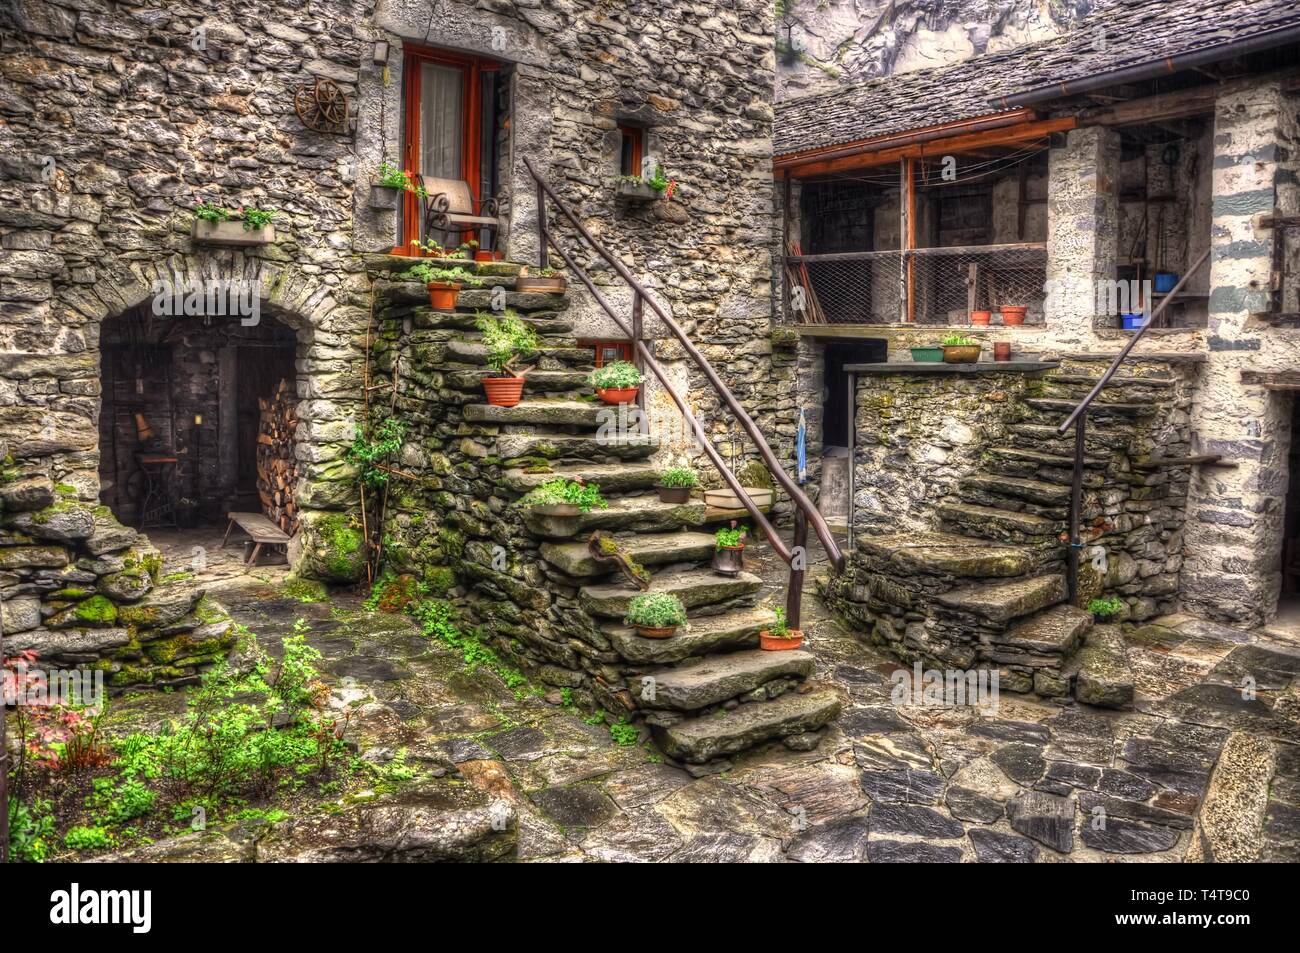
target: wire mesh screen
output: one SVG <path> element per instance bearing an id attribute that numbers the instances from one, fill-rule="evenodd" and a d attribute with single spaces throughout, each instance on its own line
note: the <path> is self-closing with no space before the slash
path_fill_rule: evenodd
<path id="1" fill-rule="evenodd" d="M 1042 244 L 1019 244 L 826 255 L 796 256 L 786 259 L 791 291 L 790 301 L 791 319 L 798 323 L 887 324 L 910 320 L 923 324 L 965 324 L 972 310 L 996 311 L 1003 306 L 1025 306 L 1029 323 L 1041 322 L 1046 279 L 1046 249 Z"/>

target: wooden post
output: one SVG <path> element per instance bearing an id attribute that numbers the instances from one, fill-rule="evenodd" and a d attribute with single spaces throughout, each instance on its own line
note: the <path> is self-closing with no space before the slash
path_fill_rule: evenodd
<path id="1" fill-rule="evenodd" d="M 644 372 L 644 362 L 637 346 L 643 339 L 643 323 L 644 301 L 640 294 L 634 292 L 632 311 L 632 340 L 633 362 L 639 372 Z"/>
<path id="2" fill-rule="evenodd" d="M 906 176 L 906 218 L 907 224 L 906 247 L 909 252 L 916 247 L 915 160 L 910 157 L 905 160 Z M 906 321 L 910 324 L 915 322 L 915 258 L 908 254 L 907 261 L 907 310 Z"/>
<path id="3" fill-rule="evenodd" d="M 543 185 L 539 179 L 536 192 L 536 204 L 538 243 L 538 268 L 545 268 L 548 264 L 548 229 L 546 219 L 546 193 Z"/>
<path id="4" fill-rule="evenodd" d="M 790 629 L 800 629 L 800 621 L 802 590 L 805 572 L 803 568 L 795 569 L 796 565 L 806 566 L 807 558 L 807 518 L 802 508 L 796 505 L 794 517 L 794 530 L 791 551 L 793 557 L 788 582 L 786 604 L 787 623 Z"/>
<path id="5" fill-rule="evenodd" d="M 783 219 L 780 275 L 782 291 L 782 317 L 786 322 L 790 322 L 790 303 L 791 293 L 790 284 L 791 270 L 786 262 L 790 252 L 791 208 L 792 185 L 790 176 L 785 174 L 783 184 Z"/>
<path id="6" fill-rule="evenodd" d="M 899 241 L 900 256 L 899 261 L 899 323 L 906 323 L 909 305 L 908 295 L 907 274 L 908 263 L 906 254 L 908 227 L 907 177 L 908 167 L 907 159 L 901 158 L 900 166 L 899 224 L 900 228 Z"/>

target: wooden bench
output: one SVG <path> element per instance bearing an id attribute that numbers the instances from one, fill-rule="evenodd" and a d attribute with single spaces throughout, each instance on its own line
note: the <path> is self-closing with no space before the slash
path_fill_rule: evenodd
<path id="1" fill-rule="evenodd" d="M 248 535 L 254 544 L 250 554 L 245 562 L 246 570 L 255 565 L 264 545 L 286 546 L 291 538 L 267 517 L 261 513 L 245 512 L 228 512 L 229 521 L 223 541 L 222 548 L 227 546 L 231 532 L 236 525 Z"/>
<path id="2" fill-rule="evenodd" d="M 418 176 L 419 181 L 425 192 L 425 232 L 441 231 L 448 232 L 475 231 L 478 235 L 481 249 L 487 251 L 492 247 L 487 241 L 489 234 L 499 231 L 501 224 L 498 202 L 494 197 L 478 202 L 474 199 L 468 183 L 462 180 Z"/>

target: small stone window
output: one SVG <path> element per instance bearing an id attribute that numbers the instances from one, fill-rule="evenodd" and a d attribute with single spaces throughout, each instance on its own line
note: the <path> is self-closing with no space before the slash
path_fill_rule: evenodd
<path id="1" fill-rule="evenodd" d="M 620 140 L 619 145 L 619 168 L 621 176 L 641 176 L 642 157 L 645 153 L 645 129 L 620 123 L 618 127 Z"/>

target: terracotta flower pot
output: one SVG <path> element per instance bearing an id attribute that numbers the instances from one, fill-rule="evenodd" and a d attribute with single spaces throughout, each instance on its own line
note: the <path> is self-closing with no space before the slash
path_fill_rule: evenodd
<path id="1" fill-rule="evenodd" d="M 970 323 L 974 326 L 989 326 L 991 319 L 991 311 L 985 310 L 975 310 L 970 312 Z"/>
<path id="2" fill-rule="evenodd" d="M 995 361 L 1004 362 L 1009 361 L 1011 357 L 1011 342 L 1003 342 L 994 342 L 993 349 Z"/>
<path id="3" fill-rule="evenodd" d="M 487 398 L 489 404 L 504 407 L 513 407 L 520 402 L 525 382 L 524 377 L 483 377 L 482 381 Z"/>
<path id="4" fill-rule="evenodd" d="M 431 308 L 436 311 L 450 311 L 455 309 L 460 285 L 459 283 L 430 282 L 427 286 L 429 292 Z"/>
<path id="5" fill-rule="evenodd" d="M 943 347 L 943 362 L 953 364 L 978 363 L 981 347 L 977 345 L 971 346 L 947 346 Z"/>
<path id="6" fill-rule="evenodd" d="M 1002 306 L 1000 310 L 1003 325 L 1008 326 L 1019 326 L 1024 324 L 1027 310 L 1026 306 Z"/>
<path id="7" fill-rule="evenodd" d="M 634 626 L 638 635 L 645 638 L 658 639 L 665 639 L 673 636 L 678 628 L 677 626 L 660 627 L 649 627 L 638 625 Z"/>
<path id="8" fill-rule="evenodd" d="M 692 488 L 690 487 L 670 487 L 659 485 L 656 488 L 660 501 L 664 503 L 680 504 L 689 502 Z"/>
<path id="9" fill-rule="evenodd" d="M 724 575 L 733 576 L 739 574 L 743 568 L 743 555 L 744 545 L 739 546 L 716 548 L 714 554 L 711 567 L 714 571 Z"/>
<path id="10" fill-rule="evenodd" d="M 760 646 L 762 650 L 771 651 L 779 651 L 796 649 L 802 644 L 803 634 L 801 630 L 791 629 L 789 638 L 780 638 L 772 636 L 768 630 L 761 630 L 760 635 Z"/>
<path id="11" fill-rule="evenodd" d="M 553 277 L 549 278 L 532 276 L 519 276 L 516 280 L 516 291 L 521 293 L 530 292 L 557 294 L 564 294 L 567 288 L 567 279 L 563 277 Z"/>
<path id="12" fill-rule="evenodd" d="M 596 394 L 604 403 L 615 405 L 632 403 L 635 399 L 638 391 L 637 387 L 630 388 L 611 388 L 597 389 Z"/>
<path id="13" fill-rule="evenodd" d="M 489 263 L 496 260 L 494 256 L 496 253 L 490 251 L 476 250 L 474 254 L 474 261 Z"/>

